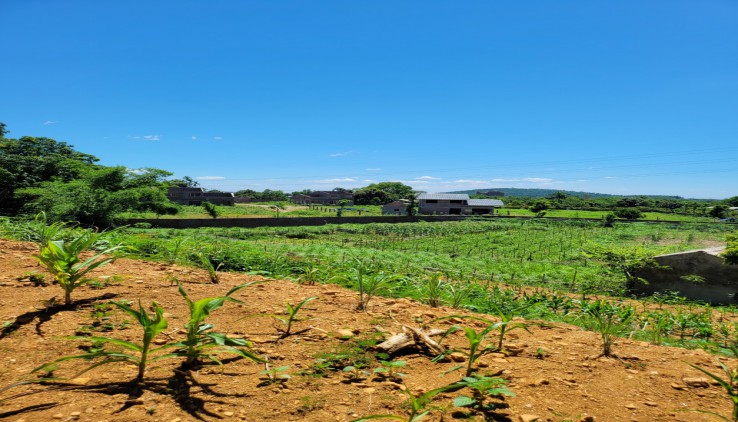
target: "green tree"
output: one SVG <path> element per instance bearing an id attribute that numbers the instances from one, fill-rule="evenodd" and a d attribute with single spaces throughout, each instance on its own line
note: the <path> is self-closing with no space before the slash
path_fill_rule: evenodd
<path id="1" fill-rule="evenodd" d="M 93 164 L 99 160 L 91 155 L 75 151 L 71 145 L 48 138 L 40 138 L 25 136 L 18 139 L 4 138 L 7 131 L 3 123 L 0 138 L 0 181 L 0 212 L 12 215 L 19 214 L 25 200 L 16 196 L 16 192 L 20 189 L 32 187 L 44 182 L 59 180 L 67 182 L 77 178 L 86 171 L 100 166 Z"/>
<path id="2" fill-rule="evenodd" d="M 643 218 L 643 214 L 640 210 L 633 208 L 618 208 L 613 211 L 613 214 L 619 218 L 633 220 Z"/>
<path id="3" fill-rule="evenodd" d="M 379 205 L 394 201 L 401 199 L 405 199 L 414 194 L 413 188 L 402 183 L 398 182 L 381 182 L 368 185 L 366 187 L 355 190 L 354 195 L 354 202 L 358 205 Z"/>
<path id="4" fill-rule="evenodd" d="M 529 209 L 530 211 L 539 215 L 550 208 L 550 204 L 548 200 L 544 199 L 538 199 L 533 202 Z"/>
<path id="5" fill-rule="evenodd" d="M 716 218 L 723 218 L 727 215 L 728 207 L 724 205 L 716 205 L 712 207 L 712 208 L 709 212 L 709 216 Z"/>

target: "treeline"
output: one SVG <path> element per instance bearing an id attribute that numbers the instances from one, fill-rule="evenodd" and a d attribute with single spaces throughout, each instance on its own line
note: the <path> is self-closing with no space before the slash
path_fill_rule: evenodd
<path id="1" fill-rule="evenodd" d="M 76 151 L 71 145 L 48 138 L 25 136 L 16 139 L 7 137 L 6 125 L 0 122 L 0 214 L 10 216 L 44 212 L 49 221 L 75 221 L 83 225 L 105 227 L 115 224 L 116 215 L 126 211 L 149 211 L 159 214 L 176 214 L 179 208 L 166 198 L 166 188 L 170 186 L 186 186 L 192 184 L 192 180 L 166 180 L 173 174 L 167 171 L 153 168 L 131 169 L 121 166 L 104 166 L 96 163 L 100 160 L 92 155 Z"/>
<path id="2" fill-rule="evenodd" d="M 729 208 L 738 206 L 738 196 L 722 200 L 700 200 L 661 196 L 607 196 L 583 198 L 560 191 L 556 191 L 543 198 L 537 197 L 530 197 L 508 196 L 502 197 L 507 208 L 530 208 L 536 206 L 545 209 L 583 210 L 596 211 L 613 211 L 627 209 L 636 210 L 642 212 L 661 212 L 700 216 L 710 216 L 718 218 L 723 218 L 729 213 Z M 492 198 L 484 195 L 471 195 L 476 198 Z"/>

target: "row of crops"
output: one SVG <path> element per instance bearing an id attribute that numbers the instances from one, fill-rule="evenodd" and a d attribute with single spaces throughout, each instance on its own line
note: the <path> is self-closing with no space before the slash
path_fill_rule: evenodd
<path id="1" fill-rule="evenodd" d="M 598 259 L 597 251 L 606 250 L 633 256 L 648 256 L 705 247 L 723 242 L 729 230 L 725 225 L 624 223 L 609 229 L 591 221 L 502 220 L 429 223 L 331 225 L 315 227 L 240 228 L 156 229 L 123 228 L 113 233 L 109 241 L 130 244 L 139 257 L 178 263 L 192 263 L 202 267 L 204 256 L 215 269 L 223 271 L 257 272 L 272 277 L 299 278 L 311 273 L 322 282 L 350 273 L 355 257 L 369 261 L 385 272 L 402 274 L 411 278 L 439 272 L 453 279 L 545 287 L 574 292 L 623 294 L 626 280 L 621 272 Z M 405 290 L 398 286 L 394 294 L 405 295 Z"/>

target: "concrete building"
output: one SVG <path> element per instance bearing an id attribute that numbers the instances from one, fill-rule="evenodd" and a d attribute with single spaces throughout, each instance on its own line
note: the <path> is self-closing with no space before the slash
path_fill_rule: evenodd
<path id="1" fill-rule="evenodd" d="M 296 204 L 300 204 L 339 205 L 342 200 L 349 201 L 347 205 L 353 205 L 354 196 L 351 192 L 337 191 L 314 191 L 307 194 L 297 194 L 292 196 L 292 202 Z"/>
<path id="2" fill-rule="evenodd" d="M 400 201 L 396 201 L 389 203 L 382 206 L 382 215 L 407 215 L 407 203 Z"/>
<path id="3" fill-rule="evenodd" d="M 200 205 L 204 202 L 209 202 L 215 205 L 223 205 L 232 206 L 235 202 L 235 198 L 233 193 L 221 192 L 206 192 L 205 189 L 197 187 L 169 187 L 167 194 L 168 199 L 180 205 Z"/>
<path id="4" fill-rule="evenodd" d="M 433 194 L 423 193 L 418 196 L 418 213 L 423 214 L 454 215 L 463 215 L 494 214 L 494 209 L 503 207 L 504 203 L 500 200 L 484 199 L 470 199 L 467 194 Z"/>

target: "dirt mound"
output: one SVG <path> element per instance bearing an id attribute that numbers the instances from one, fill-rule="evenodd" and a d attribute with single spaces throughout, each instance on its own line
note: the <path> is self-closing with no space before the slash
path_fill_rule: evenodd
<path id="1" fill-rule="evenodd" d="M 227 303 L 208 318 L 216 331 L 251 340 L 258 356 L 268 357 L 276 382 L 270 382 L 262 363 L 222 356 L 224 363 L 182 369 L 180 358 L 151 362 L 143 383 L 131 384 L 136 375 L 136 366 L 120 363 L 100 366 L 67 382 L 55 385 L 27 384 L 0 391 L 0 419 L 16 421 L 68 420 L 97 421 L 292 420 L 347 421 L 374 414 L 408 415 L 406 388 L 416 395 L 454 382 L 462 377 L 459 371 L 446 372 L 465 361 L 460 353 L 438 364 L 415 350 L 398 357 L 407 364 L 397 369 L 405 377 L 397 378 L 371 373 L 380 365 L 371 349 L 382 336 L 377 332 L 401 333 L 403 325 L 417 328 L 435 318 L 461 313 L 451 308 L 434 308 L 406 299 L 374 298 L 366 313 L 356 311 L 356 293 L 333 285 L 304 286 L 281 280 L 267 280 L 233 294 L 244 304 Z M 615 345 L 616 358 L 601 358 L 599 335 L 568 325 L 549 322 L 514 331 L 505 336 L 506 353 L 489 353 L 478 361 L 479 374 L 502 377 L 516 396 L 490 400 L 497 408 L 483 413 L 453 407 L 452 400 L 462 392 L 448 392 L 435 397 L 430 406 L 438 407 L 425 420 L 445 420 L 473 416 L 478 420 L 521 421 L 711 421 L 715 416 L 685 411 L 693 408 L 730 416 L 731 404 L 724 391 L 687 364 L 695 364 L 717 372 L 717 358 L 703 351 L 664 347 L 623 339 Z M 192 299 L 220 296 L 234 286 L 259 278 L 235 274 L 222 274 L 220 285 L 210 284 L 204 272 L 174 265 L 121 259 L 95 272 L 97 283 L 74 291 L 75 308 L 46 307 L 52 297 L 62 298 L 61 289 L 29 275 L 43 272 L 33 257 L 35 245 L 0 240 L 0 320 L 4 327 L 0 336 L 0 389 L 13 384 L 39 366 L 63 356 L 84 353 L 78 348 L 91 343 L 59 339 L 83 333 L 140 342 L 141 329 L 117 308 L 104 305 L 111 299 L 147 305 L 155 300 L 163 307 L 170 326 L 156 343 L 182 339 L 189 310 L 173 281 L 179 280 Z M 258 314 L 284 314 L 286 300 L 294 304 L 316 295 L 301 311 L 291 336 L 279 338 L 280 322 L 269 316 L 243 317 Z M 74 360 L 61 363 L 52 376 L 66 378 L 85 368 L 88 363 Z M 433 323 L 430 328 L 447 328 L 454 324 L 481 329 L 483 325 L 462 318 Z M 463 351 L 468 343 L 462 331 L 445 338 L 444 344 Z"/>

